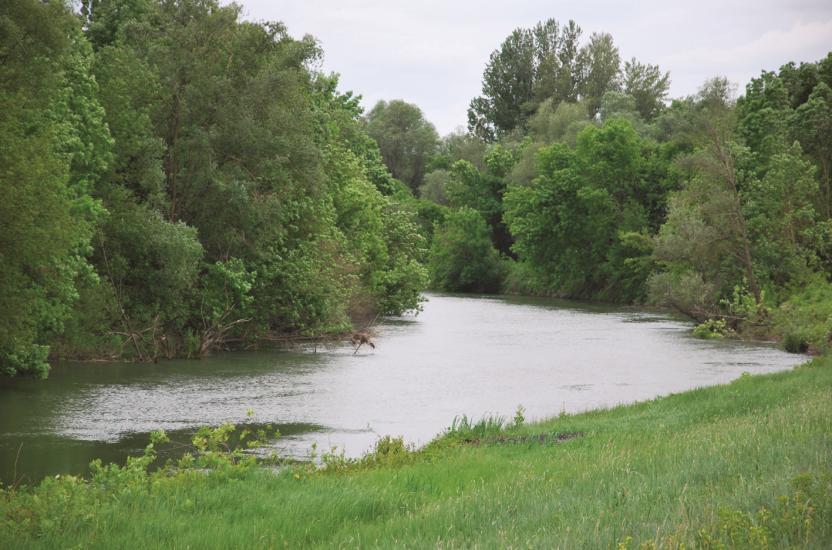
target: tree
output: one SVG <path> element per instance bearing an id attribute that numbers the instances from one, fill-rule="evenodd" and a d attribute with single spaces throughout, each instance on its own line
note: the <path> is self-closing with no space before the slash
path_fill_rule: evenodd
<path id="1" fill-rule="evenodd" d="M 541 104 L 537 111 L 530 119 L 528 124 L 529 134 L 535 141 L 548 144 L 563 140 L 574 146 L 577 135 L 590 121 L 587 102 L 569 103 L 565 102 L 556 103 L 551 97 Z"/>
<path id="2" fill-rule="evenodd" d="M 201 356 L 213 349 L 254 341 L 268 332 L 317 332 L 347 330 L 351 323 L 417 308 L 427 276 L 424 266 L 425 242 L 409 190 L 389 174 L 375 140 L 368 135 L 361 119 L 360 97 L 338 91 L 337 76 L 313 73 L 308 66 L 321 54 L 313 39 L 292 40 L 282 24 L 242 22 L 238 5 L 222 6 L 212 0 L 131 0 L 124 2 L 91 2 L 86 5 L 86 33 L 96 50 L 94 69 L 107 122 L 115 139 L 114 160 L 91 189 L 110 213 L 94 238 L 92 260 L 101 280 L 81 287 L 81 301 L 60 342 L 61 353 L 152 360 L 166 356 Z"/>
<path id="3" fill-rule="evenodd" d="M 471 134 L 458 130 L 443 137 L 440 142 L 439 148 L 436 155 L 432 159 L 429 165 L 429 171 L 440 169 L 449 170 L 454 163 L 459 160 L 464 160 L 469 162 L 479 170 L 485 170 L 485 163 L 484 158 L 488 145 Z"/>
<path id="4" fill-rule="evenodd" d="M 625 62 L 623 74 L 623 91 L 634 98 L 637 111 L 641 114 L 642 118 L 647 121 L 653 120 L 663 107 L 670 85 L 669 73 L 662 73 L 657 65 L 644 64 L 633 58 L 629 61 Z"/>
<path id="5" fill-rule="evenodd" d="M 419 196 L 438 204 L 447 206 L 449 202 L 446 193 L 446 188 L 451 176 L 449 170 L 439 169 L 431 172 L 426 175 L 423 183 L 419 188 Z"/>
<path id="6" fill-rule="evenodd" d="M 815 175 L 816 169 L 809 161 L 805 160 L 799 144 L 795 142 L 791 148 L 772 157 L 764 177 L 752 179 L 743 191 L 743 209 L 748 222 L 749 233 L 752 243 L 756 269 L 765 280 L 779 288 L 792 284 L 803 284 L 808 277 L 809 267 L 813 262 L 813 231 L 817 216 L 813 204 L 818 192 L 818 182 Z"/>
<path id="7" fill-rule="evenodd" d="M 517 128 L 523 128 L 528 117 L 536 111 L 539 104 L 549 97 L 555 98 L 556 102 L 577 100 L 579 89 L 579 44 L 581 29 L 572 21 L 563 27 L 552 18 L 529 29 L 516 28 L 491 55 L 483 74 L 482 95 L 472 100 L 468 112 L 468 130 L 485 141 L 491 141 Z"/>
<path id="8" fill-rule="evenodd" d="M 821 190 L 819 210 L 826 218 L 832 218 L 832 88 L 824 82 L 819 82 L 812 91 L 806 102 L 797 107 L 789 121 L 791 128 L 791 136 L 800 142 L 804 150 L 814 161 L 820 169 Z"/>
<path id="9" fill-rule="evenodd" d="M 594 118 L 601 106 L 601 100 L 607 92 L 620 90 L 621 63 L 618 48 L 614 45 L 612 36 L 606 33 L 598 34 L 593 32 L 587 45 L 581 50 L 578 65 L 584 73 L 580 75 L 579 84 L 580 97 L 584 100 L 590 118 Z"/>
<path id="10" fill-rule="evenodd" d="M 581 45 L 581 29 L 573 20 L 562 26 L 553 18 L 529 28 L 516 28 L 491 55 L 483 74 L 481 95 L 471 101 L 468 111 L 468 131 L 483 141 L 490 142 L 511 134 L 514 130 L 525 131 L 528 120 L 548 99 L 551 103 L 549 110 L 554 110 L 561 104 L 582 101 L 591 119 L 597 114 L 605 92 L 620 90 L 622 84 L 619 52 L 610 35 L 605 33 L 593 33 L 585 44 Z M 660 100 L 667 91 L 667 77 L 657 83 L 648 80 L 654 67 L 638 65 L 631 66 L 630 90 L 640 98 L 647 92 L 660 87 Z"/>
<path id="11" fill-rule="evenodd" d="M 402 181 L 412 190 L 416 192 L 424 179 L 428 162 L 435 153 L 439 143 L 439 137 L 433 125 L 425 119 L 421 110 L 415 105 L 399 100 L 394 100 L 389 102 L 379 101 L 365 117 L 367 133 L 376 140 L 385 163 L 394 177 Z"/>
<path id="12" fill-rule="evenodd" d="M 489 227 L 493 244 L 502 254 L 509 254 L 512 240 L 503 220 L 503 197 L 507 182 L 507 177 L 514 164 L 513 155 L 505 148 L 500 145 L 492 145 L 485 154 L 486 169 L 482 172 L 465 160 L 457 161 L 451 168 L 448 181 L 445 186 L 445 192 L 450 206 L 456 208 L 467 207 L 472 208 L 482 215 Z"/>
<path id="13" fill-rule="evenodd" d="M 683 160 L 689 175 L 684 187 L 671 198 L 667 221 L 659 232 L 654 253 L 656 260 L 665 264 L 665 273 L 656 275 L 650 283 L 653 301 L 690 309 L 684 312 L 700 320 L 715 314 L 720 308 L 716 302 L 719 296 L 729 296 L 734 286 L 749 287 L 754 304 L 762 305 L 762 293 L 747 214 L 748 190 L 754 187 L 753 172 L 749 171 L 750 152 L 734 139 L 735 114 L 730 85 L 726 79 L 716 78 L 706 82 L 695 99 L 696 114 L 691 129 L 697 148 Z M 690 294 L 683 286 L 695 280 L 702 289 L 697 300 L 678 298 Z"/>
<path id="14" fill-rule="evenodd" d="M 604 262 L 610 240 L 614 234 L 615 206 L 612 196 L 603 189 L 591 186 L 582 178 L 575 153 L 564 144 L 557 144 L 541 149 L 538 155 L 538 176 L 530 186 L 511 186 L 506 194 L 505 220 L 515 240 L 513 248 L 521 260 L 531 261 L 534 268 L 542 273 L 551 290 L 558 294 L 574 296 L 588 296 L 603 286 L 603 276 L 599 268 Z"/>

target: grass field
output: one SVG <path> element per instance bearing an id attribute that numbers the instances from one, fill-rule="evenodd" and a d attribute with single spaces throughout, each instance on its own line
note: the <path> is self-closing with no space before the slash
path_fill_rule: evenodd
<path id="1" fill-rule="evenodd" d="M 826 356 L 787 373 L 743 377 L 728 385 L 695 390 L 642 403 L 504 428 L 463 424 L 419 452 L 406 452 L 389 440 L 377 454 L 356 465 L 331 456 L 324 472 L 305 466 L 287 467 L 277 474 L 261 468 L 225 467 L 210 473 L 200 469 L 171 474 L 114 476 L 110 481 L 51 480 L 33 491 L 6 491 L 0 502 L 0 547 L 196 548 L 325 547 L 545 547 L 549 548 L 832 547 L 832 358 Z"/>

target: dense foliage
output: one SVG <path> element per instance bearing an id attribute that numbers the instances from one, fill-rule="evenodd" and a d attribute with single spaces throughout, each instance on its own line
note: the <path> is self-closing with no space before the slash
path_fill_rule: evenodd
<path id="1" fill-rule="evenodd" d="M 469 207 L 463 207 L 450 213 L 441 225 L 436 229 L 431 250 L 430 274 L 432 282 L 438 289 L 467 292 L 494 293 L 500 290 L 502 277 L 501 273 L 502 265 L 499 253 L 493 248 L 485 219 L 479 212 Z"/>
<path id="2" fill-rule="evenodd" d="M 394 177 L 405 183 L 415 192 L 423 182 L 428 162 L 435 153 L 438 146 L 439 137 L 433 125 L 425 119 L 421 110 L 415 105 L 399 100 L 388 101 L 379 101 L 365 116 L 367 133 L 377 141 L 383 159 Z"/>
<path id="3" fill-rule="evenodd" d="M 0 148 L 4 160 L 0 180 L 0 309 L 0 371 L 45 374 L 48 351 L 65 356 L 126 357 L 140 360 L 202 355 L 216 348 L 253 340 L 273 332 L 345 331 L 351 323 L 417 308 L 427 274 L 423 264 L 427 243 L 418 201 L 385 168 L 376 142 L 366 133 L 357 97 L 337 91 L 337 79 L 311 70 L 320 52 L 313 39 L 293 40 L 280 23 L 245 23 L 237 5 L 223 6 L 213 0 L 146 0 L 86 2 L 78 16 L 59 2 L 13 0 L 0 6 Z"/>

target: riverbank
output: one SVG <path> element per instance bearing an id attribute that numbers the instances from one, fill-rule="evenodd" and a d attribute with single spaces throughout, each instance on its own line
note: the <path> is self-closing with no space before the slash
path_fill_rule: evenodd
<path id="1" fill-rule="evenodd" d="M 541 546 L 570 548 L 649 544 L 674 547 L 681 543 L 709 547 L 721 542 L 731 545 L 828 547 L 832 537 L 832 359 L 826 355 L 786 373 L 742 377 L 731 384 L 696 390 L 614 409 L 560 417 L 499 432 L 481 425 L 479 431 L 460 428 L 413 454 L 390 442 L 368 461 L 351 464 L 335 456 L 328 457 L 329 470 L 317 472 L 303 466 L 283 469 L 278 475 L 256 467 L 224 466 L 207 475 L 201 470 L 145 476 L 126 469 L 88 483 L 71 480 L 48 480 L 32 493 L 7 491 L 0 502 L 0 547 L 148 547 L 453 546 Z"/>

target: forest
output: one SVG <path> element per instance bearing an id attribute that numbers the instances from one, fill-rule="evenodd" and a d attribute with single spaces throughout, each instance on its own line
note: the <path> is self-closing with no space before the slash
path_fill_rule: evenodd
<path id="1" fill-rule="evenodd" d="M 832 335 L 832 52 L 820 61 L 797 61 L 758 75 L 740 92 L 723 77 L 710 78 L 693 97 L 668 98 L 670 75 L 656 65 L 622 57 L 610 34 L 584 35 L 577 23 L 550 20 L 512 32 L 492 53 L 483 73 L 481 95 L 471 100 L 467 128 L 441 138 L 417 106 L 401 100 L 382 101 L 364 113 L 357 94 L 339 89 L 338 76 L 319 71 L 322 49 L 313 37 L 292 38 L 283 24 L 247 22 L 239 6 L 210 0 L 86 0 L 77 6 L 57 1 L 5 0 L 0 11 L 0 374 L 46 376 L 52 359 L 120 359 L 148 362 L 177 357 L 202 357 L 218 349 L 250 347 L 269 339 L 342 334 L 384 316 L 419 310 L 422 290 L 552 296 L 671 308 L 696 320 L 698 336 L 776 338 L 789 351 L 826 351 Z"/>

